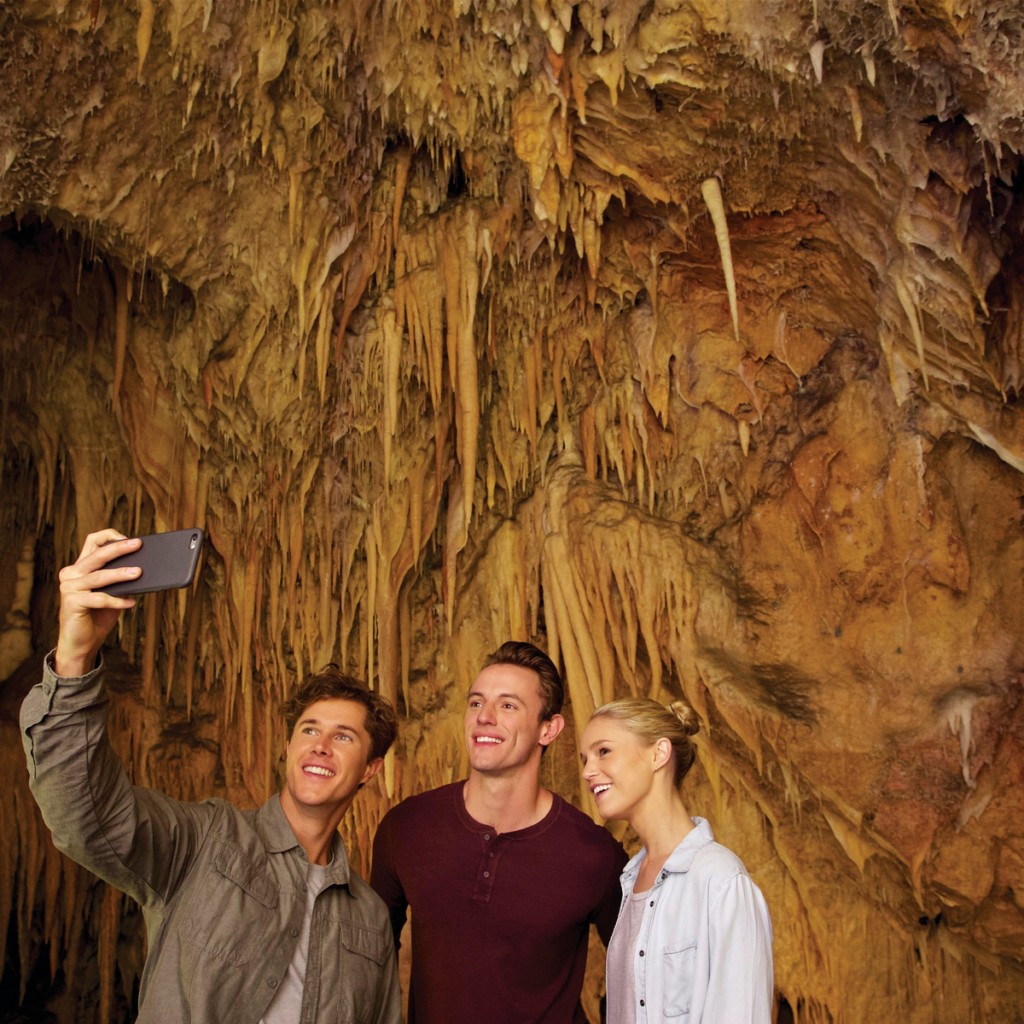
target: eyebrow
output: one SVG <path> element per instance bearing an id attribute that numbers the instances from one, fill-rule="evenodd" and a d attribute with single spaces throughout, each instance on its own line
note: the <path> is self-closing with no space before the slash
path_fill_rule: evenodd
<path id="1" fill-rule="evenodd" d="M 497 696 L 498 700 L 511 699 L 519 702 L 523 702 L 523 699 L 520 695 L 512 693 L 504 693 Z M 467 697 L 468 700 L 474 697 L 479 697 L 483 698 L 486 696 L 478 691 L 471 691 Z"/>
<path id="2" fill-rule="evenodd" d="M 349 732 L 358 735 L 358 730 L 351 726 L 343 724 L 338 724 L 333 727 L 334 729 Z M 298 726 L 308 725 L 307 724 L 319 726 L 323 724 L 320 720 L 313 718 L 307 718 L 302 720 L 298 724 Z"/>

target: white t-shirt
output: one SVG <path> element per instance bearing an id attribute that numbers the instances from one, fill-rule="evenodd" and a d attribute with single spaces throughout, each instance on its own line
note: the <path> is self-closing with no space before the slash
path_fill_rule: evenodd
<path id="1" fill-rule="evenodd" d="M 622 979 L 623 984 L 608 989 L 607 1024 L 636 1024 L 636 989 L 633 971 L 633 960 L 645 910 L 648 904 L 648 892 L 637 893 L 633 891 L 622 906 L 607 952 L 607 974 Z"/>

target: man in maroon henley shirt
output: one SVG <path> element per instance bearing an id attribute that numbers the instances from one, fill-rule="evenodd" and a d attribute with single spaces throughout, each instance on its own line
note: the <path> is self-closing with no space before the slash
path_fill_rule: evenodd
<path id="1" fill-rule="evenodd" d="M 619 876 L 628 858 L 620 844 L 584 814 L 539 784 L 541 754 L 563 728 L 561 677 L 550 659 L 534 645 L 509 641 L 491 656 L 470 690 L 465 718 L 465 736 L 471 769 L 469 779 L 408 798 L 384 816 L 375 836 L 371 884 L 389 908 L 397 947 L 409 906 L 413 914 L 409 1024 L 585 1024 L 587 1019 L 579 1002 L 585 971 L 590 924 L 594 922 L 605 945 L 612 934 L 621 899 Z"/>

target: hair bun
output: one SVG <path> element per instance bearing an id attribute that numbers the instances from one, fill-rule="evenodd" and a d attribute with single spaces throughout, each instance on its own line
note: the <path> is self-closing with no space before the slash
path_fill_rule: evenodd
<path id="1" fill-rule="evenodd" d="M 669 706 L 669 710 L 677 717 L 685 733 L 691 736 L 697 733 L 700 728 L 700 721 L 699 717 L 693 708 L 683 701 L 674 701 Z"/>

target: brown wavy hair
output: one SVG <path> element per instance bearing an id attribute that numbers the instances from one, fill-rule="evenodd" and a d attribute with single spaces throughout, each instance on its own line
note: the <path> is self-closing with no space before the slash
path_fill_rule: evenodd
<path id="1" fill-rule="evenodd" d="M 365 727 L 372 743 L 368 762 L 385 756 L 397 737 L 397 716 L 390 702 L 379 693 L 368 689 L 364 683 L 343 673 L 334 665 L 330 665 L 319 672 L 307 677 L 298 688 L 292 697 L 279 705 L 279 713 L 285 718 L 290 736 L 305 709 L 318 701 L 335 699 L 351 701 L 365 708 Z"/>
<path id="2" fill-rule="evenodd" d="M 532 643 L 516 641 L 507 641 L 485 659 L 484 668 L 494 665 L 507 665 L 519 667 L 533 671 L 538 677 L 542 707 L 539 721 L 547 721 L 560 712 L 564 701 L 564 686 L 561 675 L 551 659 L 546 653 Z"/>

